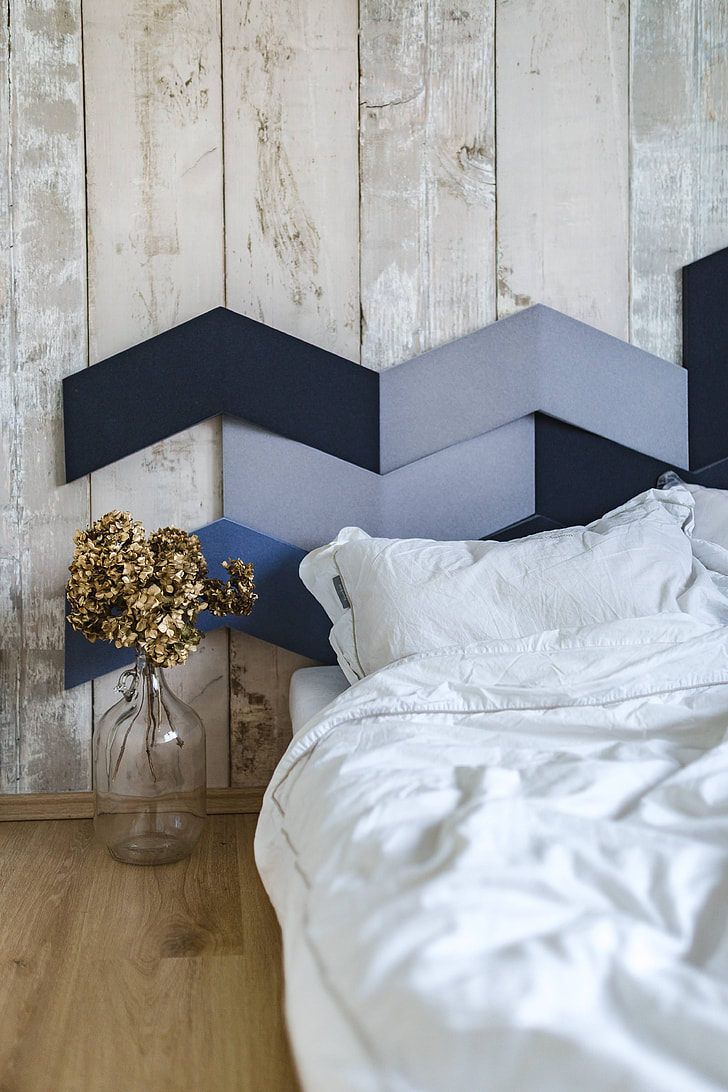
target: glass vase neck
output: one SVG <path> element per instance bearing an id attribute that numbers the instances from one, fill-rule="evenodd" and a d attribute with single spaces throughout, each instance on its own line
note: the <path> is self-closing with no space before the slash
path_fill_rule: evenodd
<path id="1" fill-rule="evenodd" d="M 115 690 L 127 701 L 131 701 L 140 693 L 148 689 L 154 692 L 161 690 L 168 692 L 168 686 L 163 667 L 149 660 L 144 652 L 137 650 L 134 666 L 123 671 L 119 677 Z"/>

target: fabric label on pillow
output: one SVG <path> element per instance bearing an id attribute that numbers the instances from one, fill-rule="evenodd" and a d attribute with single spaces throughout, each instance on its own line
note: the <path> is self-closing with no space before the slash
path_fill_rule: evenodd
<path id="1" fill-rule="evenodd" d="M 343 608 L 347 610 L 351 609 L 351 604 L 346 593 L 341 576 L 337 574 L 333 579 L 333 583 L 339 599 Z"/>

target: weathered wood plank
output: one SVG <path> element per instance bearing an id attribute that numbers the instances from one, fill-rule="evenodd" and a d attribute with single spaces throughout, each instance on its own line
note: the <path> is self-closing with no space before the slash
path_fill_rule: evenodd
<path id="1" fill-rule="evenodd" d="M 15 792 L 18 775 L 18 722 L 17 705 L 19 696 L 18 675 L 21 642 L 17 510 L 11 491 L 14 479 L 17 445 L 16 400 L 14 386 L 14 346 L 11 301 L 13 296 L 11 171 L 12 167 L 10 53 L 10 37 L 9 0 L 2 0 L 0 7 L 0 135 L 2 151 L 0 158 L 5 167 L 0 173 L 0 361 L 0 551 L 0 644 L 0 793 Z"/>
<path id="2" fill-rule="evenodd" d="M 348 0 L 332 5 L 324 0 L 310 0 L 305 4 L 278 4 L 265 0 L 225 0 L 223 11 L 223 53 L 225 97 L 225 184 L 227 303 L 231 308 L 354 360 L 359 357 L 357 98 L 357 2 Z"/>
<path id="3" fill-rule="evenodd" d="M 681 293 L 680 269 L 685 264 L 728 245 L 728 177 L 726 153 L 728 146 L 728 8 L 722 0 L 678 0 L 668 5 L 655 0 L 632 0 L 630 11 L 632 51 L 630 80 L 631 118 L 631 314 L 633 343 L 679 364 L 682 360 Z"/>
<path id="4" fill-rule="evenodd" d="M 223 52 L 225 99 L 225 181 L 227 306 L 353 360 L 359 357 L 357 78 L 357 3 L 353 0 L 333 5 L 318 0 L 302 5 L 278 5 L 265 0 L 226 0 L 223 9 Z M 265 785 L 290 736 L 288 685 L 292 672 L 309 661 L 231 630 L 230 635 L 230 686 L 231 776 L 233 785 Z"/>
<path id="5" fill-rule="evenodd" d="M 88 517 L 88 483 L 63 484 L 61 378 L 82 366 L 86 358 L 83 112 L 80 20 L 78 0 L 40 0 L 32 5 L 6 4 L 4 23 L 3 141 L 5 150 L 3 231 L 9 246 L 3 259 L 3 320 L 6 356 L 1 403 L 5 468 L 2 502 L 2 573 L 4 586 L 2 628 L 5 691 L 0 778 L 2 792 L 87 789 L 90 777 L 90 686 L 65 695 L 63 691 L 64 589 L 68 559 L 64 544 L 70 545 L 74 528 Z"/>
<path id="6" fill-rule="evenodd" d="M 362 363 L 380 370 L 489 323 L 495 318 L 495 236 L 494 1 L 470 5 L 419 1 L 404 5 L 385 0 L 363 0 L 360 6 L 361 100 L 360 118 Z"/>
<path id="7" fill-rule="evenodd" d="M 132 7 L 89 0 L 84 4 L 89 226 L 89 317 L 91 360 L 99 359 L 223 303 L 222 109 L 219 5 L 213 0 L 183 0 L 174 4 L 144 0 Z M 221 517 L 221 429 L 219 420 L 204 423 L 92 475 L 92 518 L 112 508 L 128 510 L 150 530 L 170 524 L 190 529 Z M 210 783 L 227 785 L 229 722 L 226 634 L 217 634 L 174 676 L 180 696 L 201 699 L 208 738 Z M 95 685 L 94 714 L 97 719 L 112 702 L 116 673 Z"/>
<path id="8" fill-rule="evenodd" d="M 628 16 L 624 0 L 557 0 L 546 5 L 537 0 L 498 0 L 496 45 L 498 116 L 498 317 L 504 316 L 533 303 L 545 303 L 617 336 L 628 336 Z"/>
<path id="9" fill-rule="evenodd" d="M 230 657 L 231 700 L 231 782 L 232 786 L 251 787 L 267 784 L 277 763 L 291 739 L 291 724 L 288 698 L 291 674 L 299 668 L 312 665 L 313 661 L 231 630 Z"/>

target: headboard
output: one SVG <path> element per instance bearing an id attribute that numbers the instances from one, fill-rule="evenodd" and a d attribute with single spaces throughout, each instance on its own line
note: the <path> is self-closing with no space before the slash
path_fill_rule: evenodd
<path id="1" fill-rule="evenodd" d="M 684 369 L 539 304 L 379 374 L 223 307 L 210 311 L 63 380 L 66 477 L 70 481 L 215 415 L 223 414 L 224 518 L 197 530 L 211 570 L 230 555 L 254 561 L 259 601 L 250 617 L 217 619 L 203 612 L 197 622 L 204 631 L 226 624 L 324 663 L 335 662 L 328 640 L 329 620 L 298 579 L 298 566 L 306 551 L 332 538 L 342 526 L 356 524 L 377 536 L 442 538 L 511 538 L 552 527 L 587 522 L 653 484 L 662 471 L 673 467 L 687 480 L 728 488 L 728 248 L 683 268 Z M 129 663 L 134 651 L 90 641 L 66 626 L 66 687 L 70 687 Z"/>

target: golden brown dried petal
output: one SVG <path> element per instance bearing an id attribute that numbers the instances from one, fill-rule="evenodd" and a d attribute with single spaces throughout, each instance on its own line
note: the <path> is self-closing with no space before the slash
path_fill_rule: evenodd
<path id="1" fill-rule="evenodd" d="M 199 611 L 206 608 L 220 616 L 228 613 L 249 614 L 255 600 L 252 564 L 237 559 L 222 563 L 231 574 L 227 584 L 207 578 L 208 567 L 198 537 L 172 526 L 159 529 L 146 539 L 144 528 L 128 514 L 115 510 L 105 514 L 88 529 L 74 534 L 75 551 L 67 587 L 71 625 L 92 641 L 100 638 L 112 641 L 119 647 L 136 647 L 161 667 L 182 663 L 204 636 L 195 626 Z"/>

